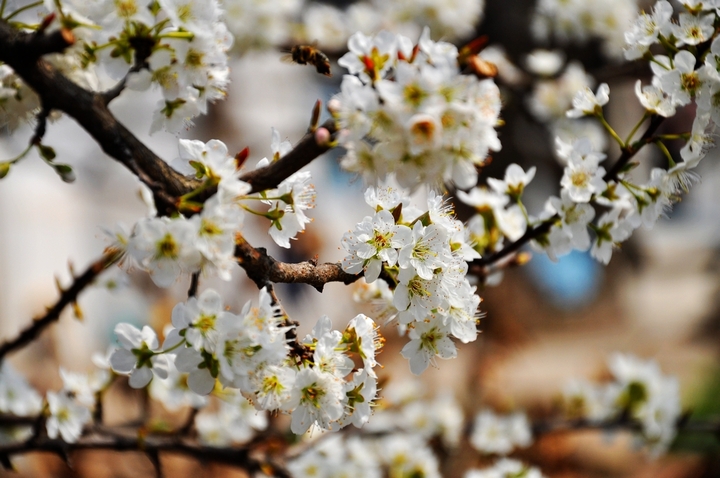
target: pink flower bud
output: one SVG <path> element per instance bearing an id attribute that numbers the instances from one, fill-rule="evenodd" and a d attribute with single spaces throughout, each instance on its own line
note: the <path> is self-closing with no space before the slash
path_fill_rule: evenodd
<path id="1" fill-rule="evenodd" d="M 320 127 L 315 132 L 315 139 L 316 143 L 320 146 L 327 146 L 330 141 L 330 133 L 327 128 Z"/>
<path id="2" fill-rule="evenodd" d="M 327 110 L 332 114 L 336 113 L 340 110 L 341 106 L 341 102 L 338 99 L 334 98 L 327 102 Z"/>

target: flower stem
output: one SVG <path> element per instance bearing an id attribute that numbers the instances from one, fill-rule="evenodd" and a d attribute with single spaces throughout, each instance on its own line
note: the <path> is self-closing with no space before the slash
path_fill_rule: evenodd
<path id="1" fill-rule="evenodd" d="M 659 141 L 655 141 L 655 143 L 660 150 L 661 150 L 668 160 L 669 167 L 671 168 L 675 166 L 676 164 L 672 157 L 671 153 L 669 151 L 662 141 L 657 140 Z"/>
<path id="2" fill-rule="evenodd" d="M 627 146 L 615 131 L 609 124 L 605 119 L 603 113 L 598 113 L 597 117 L 608 132 L 615 140 L 622 150 Z"/>
<path id="3" fill-rule="evenodd" d="M 630 132 L 625 141 L 626 145 L 630 143 L 631 142 L 633 137 L 637 131 L 649 116 L 648 112 L 646 111 L 640 120 L 634 127 Z"/>
<path id="4" fill-rule="evenodd" d="M 38 1 L 33 3 L 32 3 L 19 8 L 9 15 L 5 20 L 8 21 L 17 15 L 25 11 L 35 7 L 43 5 L 43 1 Z M 5 4 L 5 0 L 3 0 L 2 7 L 1 5 L 2 10 L 0 12 L 0 16 L 4 12 Z"/>

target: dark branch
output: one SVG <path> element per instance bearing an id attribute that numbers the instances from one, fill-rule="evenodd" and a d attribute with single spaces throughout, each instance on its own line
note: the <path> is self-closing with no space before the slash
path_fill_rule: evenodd
<path id="1" fill-rule="evenodd" d="M 553 218 L 551 218 L 539 225 L 527 230 L 518 240 L 512 242 L 496 253 L 488 255 L 473 261 L 469 264 L 471 270 L 478 267 L 484 267 L 496 263 L 500 260 L 517 251 L 523 246 L 532 240 L 540 236 L 549 232 L 554 222 Z"/>
<path id="2" fill-rule="evenodd" d="M 200 181 L 180 174 L 154 153 L 119 122 L 107 108 L 107 104 L 121 93 L 126 84 L 122 81 L 112 89 L 103 93 L 93 93 L 72 82 L 53 66 L 41 58 L 43 54 L 63 51 L 76 40 L 69 30 L 60 30 L 47 35 L 22 32 L 0 19 L 0 60 L 8 64 L 39 96 L 44 108 L 48 111 L 57 109 L 71 116 L 90 134 L 106 153 L 124 165 L 153 191 L 161 213 L 167 213 L 175 210 L 175 198 L 188 193 L 200 186 Z M 285 179 L 334 146 L 332 144 L 318 145 L 312 133 L 307 133 L 294 149 L 278 161 L 266 167 L 248 172 L 240 178 L 252 184 L 252 193 L 276 187 Z M 143 45 L 136 45 L 138 51 L 133 69 L 139 70 L 147 57 L 141 53 Z M 336 130 L 334 121 L 330 120 L 323 125 L 332 135 Z M 215 191 L 208 191 L 208 198 Z"/>
<path id="3" fill-rule="evenodd" d="M 264 248 L 253 248 L 239 233 L 236 237 L 236 247 L 235 254 L 238 259 L 240 266 L 244 268 L 249 278 L 260 288 L 273 283 L 302 283 L 311 285 L 321 293 L 325 284 L 331 282 L 341 282 L 347 285 L 356 282 L 362 275 L 345 273 L 339 263 L 328 263 L 318 264 L 314 261 L 306 261 L 298 263 L 286 263 L 280 262 L 269 256 Z"/>
<path id="4" fill-rule="evenodd" d="M 199 279 L 200 273 L 196 272 L 191 274 L 191 283 L 188 292 L 188 297 L 193 297 L 197 295 L 197 292 L 199 284 Z"/>
<path id="5" fill-rule="evenodd" d="M 134 64 L 123 78 L 115 86 L 101 94 L 106 106 L 121 94 L 125 89 L 129 75 L 140 71 L 147 66 L 147 60 L 152 53 L 152 49 L 154 42 L 151 37 L 136 37 L 131 40 L 134 50 Z"/>
<path id="6" fill-rule="evenodd" d="M 292 150 L 276 162 L 272 163 L 266 167 L 254 170 L 244 174 L 240 179 L 249 183 L 252 185 L 252 193 L 274 188 L 278 186 L 283 180 L 289 177 L 296 172 L 333 147 L 332 145 L 318 145 L 315 139 L 314 133 L 310 132 L 305 135 Z M 336 126 L 334 120 L 328 120 L 321 127 L 326 129 L 333 135 L 336 131 Z"/>
<path id="7" fill-rule="evenodd" d="M 619 158 L 602 179 L 605 181 L 617 180 L 618 176 L 631 159 L 652 137 L 662 123 L 664 122 L 665 118 L 658 115 L 653 115 L 651 118 L 650 123 L 647 129 L 639 140 L 623 149 Z"/>
<path id="8" fill-rule="evenodd" d="M 481 271 L 485 267 L 496 263 L 500 260 L 519 250 L 523 246 L 531 241 L 549 232 L 557 216 L 546 220 L 539 225 L 527 230 L 523 236 L 516 241 L 510 243 L 499 251 L 476 260 L 470 263 L 470 269 L 476 275 L 482 275 Z M 617 180 L 619 175 L 623 169 L 644 145 L 648 144 L 659 127 L 666 118 L 654 114 L 651 119 L 647 129 L 640 139 L 623 149 L 618 159 L 613 165 L 603 178 L 605 182 Z"/>
<path id="9" fill-rule="evenodd" d="M 29 61 L 33 61 L 43 55 L 53 53 L 60 53 L 75 42 L 75 38 L 71 31 L 63 28 L 48 34 L 40 33 L 41 34 L 25 33 L 12 27 L 4 21 L 2 21 L 2 29 L 0 45 L 0 56 L 5 57 L 24 57 Z"/>
<path id="10" fill-rule="evenodd" d="M 36 125 L 33 136 L 30 141 L 31 144 L 36 145 L 40 144 L 46 132 L 47 123 L 47 119 L 51 111 L 47 108 L 43 106 L 39 112 L 36 117 Z"/>
<path id="11" fill-rule="evenodd" d="M 618 430 L 643 431 L 643 424 L 638 421 L 626 416 L 622 415 L 618 417 L 605 420 L 597 421 L 580 418 L 576 419 L 553 419 L 537 421 L 532 424 L 533 434 L 538 435 L 552 433 L 569 432 L 583 430 L 603 430 L 607 431 Z M 708 420 L 688 420 L 687 415 L 681 415 L 678 419 L 676 423 L 677 430 L 686 433 L 706 433 L 716 435 L 720 435 L 720 422 L 717 418 Z"/>
<path id="12" fill-rule="evenodd" d="M 280 465 L 272 462 L 265 457 L 253 455 L 259 454 L 248 448 L 217 448 L 204 446 L 172 436 L 147 436 L 143 437 L 102 434 L 96 432 L 83 436 L 75 443 L 66 443 L 61 440 L 55 440 L 44 437 L 30 441 L 0 446 L 0 455 L 9 456 L 37 452 L 49 452 L 64 457 L 70 452 L 81 450 L 108 450 L 120 452 L 141 452 L 158 456 L 161 453 L 177 454 L 191 457 L 203 462 L 209 461 L 238 467 L 247 470 L 251 474 L 262 471 L 278 478 L 291 478 L 290 474 Z"/>
<path id="13" fill-rule="evenodd" d="M 91 92 L 72 82 L 49 63 L 40 58 L 42 54 L 62 51 L 72 43 L 61 31 L 46 35 L 38 35 L 22 32 L 17 30 L 4 21 L 0 21 L 0 60 L 6 63 L 38 94 L 44 107 L 49 110 L 56 109 L 62 111 L 72 117 L 90 134 L 106 153 L 126 166 L 153 190 L 161 189 L 165 193 L 165 197 L 173 197 L 183 195 L 199 186 L 199 181 L 186 177 L 174 170 L 139 140 L 117 120 L 107 108 L 106 101 L 102 94 Z M 163 204 L 164 208 L 173 208 L 175 204 Z"/>
<path id="14" fill-rule="evenodd" d="M 50 308 L 44 316 L 34 319 L 33 323 L 27 327 L 13 340 L 4 342 L 0 346 L 0 363 L 7 354 L 23 347 L 38 337 L 41 332 L 51 324 L 59 319 L 61 313 L 67 305 L 76 302 L 80 293 L 87 287 L 108 267 L 115 262 L 120 259 L 120 254 L 116 251 L 109 251 L 100 258 L 91 264 L 79 277 L 75 278 L 73 283 L 70 288 L 62 291 L 59 300 Z"/>

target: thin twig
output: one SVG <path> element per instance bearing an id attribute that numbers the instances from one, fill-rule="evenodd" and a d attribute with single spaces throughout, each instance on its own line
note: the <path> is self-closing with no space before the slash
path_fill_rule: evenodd
<path id="1" fill-rule="evenodd" d="M 40 111 L 36 117 L 36 124 L 34 132 L 29 144 L 36 145 L 40 144 L 46 132 L 47 120 L 48 117 L 51 112 L 52 111 L 43 105 Z"/>
<path id="2" fill-rule="evenodd" d="M 263 168 L 257 169 L 244 174 L 239 178 L 244 181 L 250 183 L 252 187 L 251 193 L 258 192 L 277 187 L 283 180 L 289 177 L 296 172 L 333 147 L 332 145 L 319 145 L 316 140 L 314 133 L 307 133 L 295 146 L 293 149 L 280 159 Z M 337 132 L 335 120 L 327 120 L 321 127 L 327 129 L 331 135 Z"/>
<path id="3" fill-rule="evenodd" d="M 263 471 L 277 478 L 291 478 L 289 472 L 281 465 L 265 457 L 256 457 L 252 449 L 246 448 L 220 448 L 204 446 L 191 441 L 179 440 L 174 436 L 153 435 L 140 437 L 136 436 L 111 435 L 95 431 L 82 437 L 75 443 L 66 443 L 60 440 L 43 437 L 36 440 L 10 444 L 0 445 L 0 455 L 9 456 L 25 454 L 35 452 L 50 452 L 67 459 L 69 453 L 80 450 L 107 450 L 121 452 L 143 452 L 151 456 L 157 456 L 159 462 L 159 454 L 164 453 L 188 456 L 198 460 L 215 462 L 238 467 L 246 470 L 251 473 Z"/>
<path id="4" fill-rule="evenodd" d="M 581 418 L 577 419 L 551 419 L 543 421 L 537 421 L 532 424 L 533 434 L 537 435 L 585 430 L 616 430 L 620 429 L 632 431 L 643 431 L 643 424 L 627 416 L 622 415 L 618 417 L 600 421 Z M 720 420 L 716 418 L 708 420 L 688 420 L 686 415 L 682 415 L 677 419 L 676 426 L 678 431 L 688 433 L 706 433 L 720 436 Z"/>
<path id="5" fill-rule="evenodd" d="M 558 216 L 554 216 L 540 224 L 527 230 L 518 240 L 510 243 L 499 251 L 485 256 L 480 259 L 474 260 L 469 264 L 470 268 L 476 275 L 484 268 L 495 263 L 518 250 L 530 241 L 548 233 Z M 651 119 L 647 129 L 639 140 L 623 149 L 618 159 L 606 174 L 603 179 L 607 182 L 617 180 L 618 176 L 627 164 L 648 141 L 654 134 L 666 118 L 654 114 Z"/>
<path id="6" fill-rule="evenodd" d="M 185 436 L 189 434 L 195 422 L 195 417 L 196 419 L 199 409 L 193 406 L 190 411 L 190 412 L 184 424 L 177 430 L 177 434 L 181 436 Z"/>
<path id="7" fill-rule="evenodd" d="M 188 292 L 188 297 L 193 297 L 197 295 L 198 288 L 199 284 L 199 280 L 200 272 L 196 272 L 191 274 L 191 283 Z"/>
<path id="8" fill-rule="evenodd" d="M 127 80 L 131 74 L 137 73 L 147 66 L 147 60 L 152 53 L 153 40 L 147 37 L 135 37 L 130 39 L 131 43 L 134 48 L 135 56 L 133 65 L 122 79 L 112 88 L 100 94 L 106 106 L 123 92 L 127 84 Z"/>
<path id="9" fill-rule="evenodd" d="M 105 253 L 102 257 L 91 264 L 79 277 L 75 278 L 73 284 L 67 289 L 62 291 L 59 300 L 50 308 L 44 316 L 37 318 L 18 335 L 15 339 L 5 342 L 0 345 L 0 363 L 8 353 L 15 351 L 27 345 L 39 336 L 41 332 L 51 324 L 59 319 L 61 313 L 67 305 L 76 302 L 80 293 L 87 287 L 108 267 L 120 259 L 121 255 L 118 251 L 112 250 Z"/>

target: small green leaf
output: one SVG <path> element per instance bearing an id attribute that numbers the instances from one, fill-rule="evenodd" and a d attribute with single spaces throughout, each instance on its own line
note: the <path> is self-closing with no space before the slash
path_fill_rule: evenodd
<path id="1" fill-rule="evenodd" d="M 75 174 L 73 170 L 69 165 L 63 164 L 52 164 L 52 165 L 56 172 L 61 178 L 65 182 L 70 183 L 74 182 L 76 178 Z"/>
<path id="2" fill-rule="evenodd" d="M 55 159 L 56 155 L 56 154 L 53 148 L 42 144 L 38 144 L 37 146 L 40 154 L 42 158 L 49 162 L 53 161 Z"/>
<path id="3" fill-rule="evenodd" d="M 5 163 L 0 163 L 0 179 L 4 178 L 9 173 L 10 169 L 10 163 L 8 162 L 3 162 Z"/>
<path id="4" fill-rule="evenodd" d="M 206 167 L 203 163 L 196 161 L 192 160 L 188 162 L 192 168 L 195 169 L 196 173 L 196 177 L 197 179 L 201 179 L 203 177 L 208 175 L 208 171 Z"/>
<path id="5" fill-rule="evenodd" d="M 630 171 L 636 168 L 639 164 L 638 162 L 629 162 L 621 169 L 620 173 L 625 173 Z"/>

